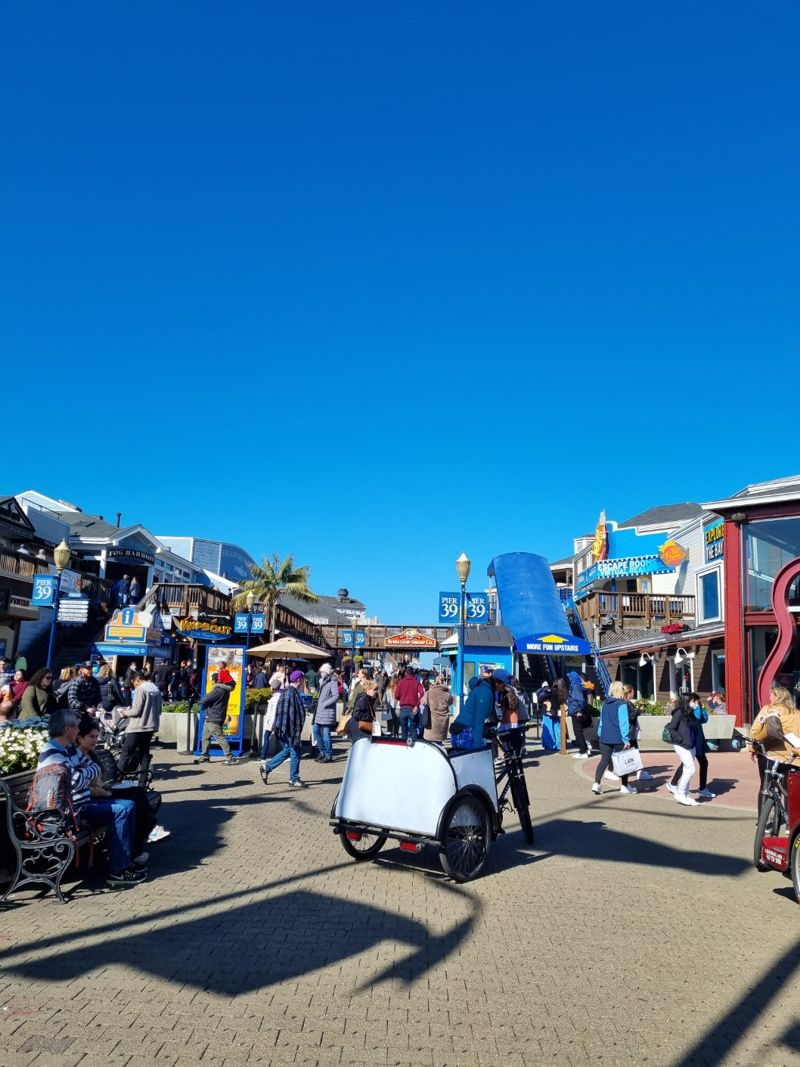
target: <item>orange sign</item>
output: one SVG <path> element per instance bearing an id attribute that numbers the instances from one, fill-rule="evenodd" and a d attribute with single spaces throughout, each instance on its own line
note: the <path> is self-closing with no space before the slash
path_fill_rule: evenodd
<path id="1" fill-rule="evenodd" d="M 604 510 L 602 510 L 598 522 L 592 546 L 592 558 L 596 562 L 607 559 L 608 554 L 608 535 L 606 519 Z"/>
<path id="2" fill-rule="evenodd" d="M 423 634 L 419 631 L 415 629 L 407 629 L 399 634 L 385 638 L 385 646 L 396 648 L 435 649 L 437 645 L 436 639 Z"/>
<path id="3" fill-rule="evenodd" d="M 672 567 L 679 567 L 686 558 L 687 553 L 674 539 L 670 539 L 659 547 L 659 559 L 666 565 Z"/>

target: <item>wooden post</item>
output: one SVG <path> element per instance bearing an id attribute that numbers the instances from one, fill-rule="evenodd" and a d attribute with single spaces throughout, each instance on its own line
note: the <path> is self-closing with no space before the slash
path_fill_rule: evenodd
<path id="1" fill-rule="evenodd" d="M 562 755 L 567 753 L 567 747 L 566 743 L 567 739 L 566 734 L 567 706 L 564 702 L 560 706 L 560 714 L 559 718 L 560 726 L 560 752 Z"/>

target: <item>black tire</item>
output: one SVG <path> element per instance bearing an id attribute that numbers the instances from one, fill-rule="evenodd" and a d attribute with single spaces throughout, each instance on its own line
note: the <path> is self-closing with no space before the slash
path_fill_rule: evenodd
<path id="1" fill-rule="evenodd" d="M 440 846 L 440 862 L 445 874 L 458 882 L 465 882 L 477 876 L 483 868 L 488 854 L 490 835 L 489 815 L 484 805 L 477 797 L 466 795 L 457 799 L 452 805 L 445 819 Z"/>
<path id="2" fill-rule="evenodd" d="M 763 799 L 754 841 L 754 854 L 753 859 L 755 868 L 762 873 L 772 869 L 769 865 L 764 863 L 761 859 L 761 852 L 764 836 L 779 836 L 782 822 L 780 809 L 774 798 L 768 797 Z"/>
<path id="3" fill-rule="evenodd" d="M 532 845 L 534 841 L 534 835 L 529 807 L 529 801 L 525 779 L 513 777 L 511 783 L 511 793 L 525 839 L 528 845 Z"/>
<path id="4" fill-rule="evenodd" d="M 800 903 L 800 833 L 795 838 L 790 854 L 790 870 L 794 892 L 797 902 Z"/>
<path id="5" fill-rule="evenodd" d="M 387 840 L 386 836 L 363 832 L 358 840 L 353 840 L 347 837 L 347 832 L 343 831 L 339 836 L 345 851 L 354 859 L 359 862 L 369 861 L 378 854 Z"/>

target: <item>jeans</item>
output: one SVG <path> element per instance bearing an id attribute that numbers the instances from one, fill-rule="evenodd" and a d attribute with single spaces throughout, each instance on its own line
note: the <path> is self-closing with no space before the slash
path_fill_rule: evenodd
<path id="1" fill-rule="evenodd" d="M 134 857 L 142 853 L 150 833 L 157 824 L 157 820 L 148 798 L 148 791 L 139 786 L 131 785 L 121 789 L 117 787 L 114 791 L 116 800 L 133 802 L 135 808 L 134 817 L 134 837 L 132 851 Z"/>
<path id="2" fill-rule="evenodd" d="M 677 795 L 685 797 L 688 797 L 689 786 L 693 775 L 695 771 L 694 754 L 694 749 L 688 749 L 678 745 L 673 745 L 675 752 L 681 760 L 682 768 L 682 773 L 677 785 Z"/>
<path id="3" fill-rule="evenodd" d="M 699 779 L 699 787 L 701 791 L 706 788 L 708 775 L 708 760 L 705 753 L 695 752 L 695 757 L 700 770 Z M 673 785 L 677 786 L 683 770 L 682 765 L 675 769 L 671 782 Z"/>
<path id="4" fill-rule="evenodd" d="M 300 742 L 294 743 L 288 738 L 281 738 L 282 748 L 273 758 L 266 763 L 266 768 L 267 772 L 271 772 L 283 763 L 287 758 L 290 759 L 290 764 L 289 777 L 290 781 L 295 781 L 299 780 L 299 770 L 301 750 L 301 746 Z"/>
<path id="5" fill-rule="evenodd" d="M 262 761 L 266 761 L 268 757 L 268 750 L 272 731 L 269 729 L 265 729 L 262 742 L 260 757 Z"/>
<path id="6" fill-rule="evenodd" d="M 330 725 L 321 725 L 314 722 L 312 730 L 313 736 L 320 755 L 328 758 L 332 758 L 332 746 L 331 729 Z"/>
<path id="7" fill-rule="evenodd" d="M 231 756 L 231 750 L 230 745 L 223 732 L 223 724 L 212 722 L 205 720 L 204 722 L 201 746 L 201 755 L 208 756 L 210 746 L 212 739 L 216 739 L 216 741 L 226 757 Z"/>
<path id="8" fill-rule="evenodd" d="M 118 762 L 120 771 L 124 774 L 134 772 L 141 767 L 139 778 L 139 784 L 145 787 L 150 763 L 150 747 L 152 736 L 152 731 L 141 731 L 131 732 L 129 728 L 124 737 L 123 748 Z"/>
<path id="9" fill-rule="evenodd" d="M 130 865 L 133 853 L 135 814 L 135 803 L 131 800 L 102 799 L 91 801 L 80 808 L 80 814 L 90 827 L 106 827 L 109 857 L 112 871 L 122 871 Z"/>
<path id="10" fill-rule="evenodd" d="M 400 720 L 401 736 L 403 741 L 407 741 L 410 732 L 416 733 L 413 727 L 415 719 L 415 715 L 413 707 L 407 706 L 400 706 Z"/>

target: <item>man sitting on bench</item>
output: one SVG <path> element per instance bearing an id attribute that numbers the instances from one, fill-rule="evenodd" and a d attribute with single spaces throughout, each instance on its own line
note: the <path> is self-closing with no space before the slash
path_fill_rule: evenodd
<path id="1" fill-rule="evenodd" d="M 146 872 L 132 863 L 135 807 L 131 800 L 93 799 L 90 787 L 100 784 L 100 765 L 84 763 L 76 748 L 80 720 L 78 714 L 65 710 L 57 710 L 50 715 L 49 726 L 50 740 L 39 756 L 38 768 L 65 766 L 71 773 L 72 803 L 79 820 L 92 828 L 106 827 L 111 872 L 106 883 L 112 887 L 136 884 L 146 879 Z"/>

